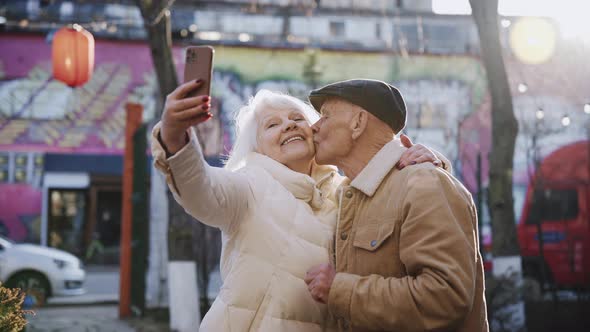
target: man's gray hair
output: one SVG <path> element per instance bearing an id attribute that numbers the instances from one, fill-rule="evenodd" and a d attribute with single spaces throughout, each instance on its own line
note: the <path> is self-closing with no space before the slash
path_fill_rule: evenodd
<path id="1" fill-rule="evenodd" d="M 257 147 L 257 135 L 258 123 L 255 117 L 256 114 L 267 107 L 275 109 L 296 109 L 301 111 L 311 126 L 314 123 L 319 119 L 319 115 L 311 106 L 296 98 L 286 94 L 271 91 L 263 89 L 257 92 L 254 96 L 250 98 L 247 104 L 240 108 L 236 114 L 235 119 L 236 140 L 232 150 L 225 164 L 225 168 L 232 171 L 242 168 L 245 164 L 246 157 L 250 153 L 256 151 Z"/>

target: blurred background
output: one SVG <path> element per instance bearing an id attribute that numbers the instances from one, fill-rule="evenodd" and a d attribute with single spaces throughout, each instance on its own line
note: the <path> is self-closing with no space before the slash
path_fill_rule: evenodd
<path id="1" fill-rule="evenodd" d="M 123 187 L 124 177 L 133 177 L 133 225 L 131 272 L 134 284 L 131 291 L 133 313 L 140 318 L 168 308 L 167 262 L 181 256 L 194 260 L 203 316 L 220 285 L 218 266 L 220 233 L 180 216 L 165 195 L 164 183 L 151 169 L 151 156 L 144 154 L 135 158 L 135 172 L 124 171 L 126 105 L 133 102 L 142 106 L 141 130 L 133 139 L 145 153 L 147 132 L 161 114 L 162 96 L 182 80 L 185 48 L 190 45 L 214 45 L 215 51 L 212 91 L 214 118 L 199 129 L 208 163 L 219 167 L 234 143 L 233 115 L 252 94 L 262 88 L 287 92 L 305 100 L 310 90 L 335 81 L 361 77 L 388 81 L 401 89 L 408 106 L 408 123 L 404 132 L 416 141 L 439 151 L 452 161 L 455 174 L 473 195 L 478 207 L 482 253 L 489 276 L 488 303 L 492 310 L 524 302 L 524 317 L 519 327 L 534 331 L 584 331 L 588 326 L 588 291 L 590 287 L 590 84 L 590 2 L 583 0 L 499 0 L 493 18 L 500 42 L 497 52 L 482 40 L 468 0 L 335 0 L 103 1 L 16 0 L 0 2 L 0 235 L 7 240 L 59 249 L 76 256 L 87 275 L 82 286 L 87 294 L 63 299 L 53 294 L 42 271 L 37 271 L 35 287 L 46 287 L 47 304 L 119 304 Z M 496 232 L 488 204 L 491 166 L 493 143 L 502 138 L 502 122 L 494 122 L 493 93 L 488 92 L 498 76 L 485 73 L 506 71 L 507 94 L 518 128 L 513 147 L 499 146 L 510 159 L 511 195 L 504 209 L 513 209 L 513 216 L 497 223 L 509 232 Z M 52 62 L 52 48 L 56 31 L 75 22 L 94 36 L 94 69 L 87 81 L 69 85 L 55 78 Z M 517 286 L 522 297 L 506 303 L 493 296 L 507 281 L 494 272 L 494 256 L 519 256 Z M 500 59 L 503 67 L 486 67 L 489 58 Z M 519 330 L 496 323 L 492 330 Z"/>

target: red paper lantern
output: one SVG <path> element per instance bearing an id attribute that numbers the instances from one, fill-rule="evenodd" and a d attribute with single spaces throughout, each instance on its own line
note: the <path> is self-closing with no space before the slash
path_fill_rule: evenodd
<path id="1" fill-rule="evenodd" d="M 62 28 L 57 31 L 54 36 L 52 48 L 52 54 L 53 72 L 54 78 L 66 84 L 71 87 L 81 86 L 91 78 L 94 66 L 94 39 L 91 33 L 86 30 L 79 25 L 75 24 L 74 25 Z"/>

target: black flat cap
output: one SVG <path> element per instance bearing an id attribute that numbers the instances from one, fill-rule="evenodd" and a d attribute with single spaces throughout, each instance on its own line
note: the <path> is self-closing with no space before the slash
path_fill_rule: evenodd
<path id="1" fill-rule="evenodd" d="M 406 106 L 403 97 L 397 88 L 383 81 L 366 79 L 354 79 L 343 81 L 330 84 L 310 92 L 309 99 L 314 108 L 319 112 L 323 104 L 328 98 L 333 97 L 341 98 L 351 103 L 361 107 L 389 125 L 393 129 L 395 133 L 399 133 L 405 126 L 406 120 Z"/>

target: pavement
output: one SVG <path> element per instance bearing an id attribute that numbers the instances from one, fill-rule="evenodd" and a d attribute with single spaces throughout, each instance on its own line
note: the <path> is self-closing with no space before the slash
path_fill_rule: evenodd
<path id="1" fill-rule="evenodd" d="M 85 269 L 87 273 L 85 284 L 86 293 L 82 295 L 49 298 L 45 307 L 33 308 L 34 315 L 26 315 L 27 323 L 26 332 L 59 332 L 63 331 L 72 332 L 119 332 L 148 331 L 143 329 L 139 330 L 133 323 L 138 319 L 120 320 L 118 316 L 119 286 L 119 266 L 87 266 Z"/>
<path id="2" fill-rule="evenodd" d="M 36 315 L 26 315 L 28 323 L 26 327 L 27 332 L 59 332 L 63 331 L 72 332 L 133 332 L 137 330 L 131 326 L 129 322 L 118 319 L 118 305 L 105 305 L 79 306 L 64 306 L 46 307 L 34 309 Z"/>
<path id="3" fill-rule="evenodd" d="M 46 307 L 35 309 L 35 314 L 26 316 L 28 322 L 25 332 L 170 332 L 168 321 L 162 320 L 157 320 L 152 317 L 134 317 L 126 319 L 119 319 L 118 314 L 118 305 L 109 304 L 111 305 L 88 305 L 54 306 Z"/>
<path id="4" fill-rule="evenodd" d="M 31 309 L 35 313 L 26 316 L 27 321 L 26 332 L 129 332 L 133 331 L 142 332 L 171 332 L 167 318 L 167 309 L 165 314 L 159 313 L 151 314 L 144 317 L 133 317 L 126 319 L 119 319 L 118 313 L 119 291 L 119 266 L 88 266 L 84 268 L 87 273 L 85 284 L 86 293 L 82 295 L 63 297 L 57 297 L 49 298 L 45 306 Z M 217 293 L 221 282 L 218 270 L 212 276 L 209 295 L 214 297 Z"/>

